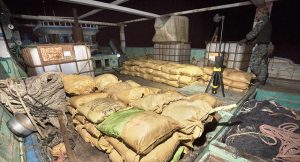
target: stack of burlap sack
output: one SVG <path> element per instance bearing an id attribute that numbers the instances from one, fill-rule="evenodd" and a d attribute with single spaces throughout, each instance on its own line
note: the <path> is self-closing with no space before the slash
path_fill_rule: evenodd
<path id="1" fill-rule="evenodd" d="M 214 108 L 219 104 L 215 98 L 208 94 L 199 94 L 188 97 L 186 97 L 174 91 L 168 91 L 164 92 L 154 88 L 141 86 L 133 81 L 127 81 L 123 82 L 113 75 L 109 74 L 105 74 L 94 78 L 83 76 L 68 75 L 63 77 L 66 92 L 73 95 L 69 100 L 68 110 L 73 117 L 73 123 L 76 130 L 86 142 L 88 142 L 99 149 L 104 151 L 108 154 L 111 161 L 116 162 L 126 161 L 131 162 L 139 161 L 144 162 L 178 160 L 182 152 L 186 152 L 193 149 L 193 141 L 202 135 L 205 123 L 210 122 L 212 118 L 210 114 Z"/>
<path id="2" fill-rule="evenodd" d="M 192 65 L 184 64 L 180 64 L 172 62 L 157 60 L 143 60 L 139 59 L 137 60 L 130 60 L 125 62 L 121 73 L 124 74 L 141 77 L 145 79 L 163 83 L 176 87 L 182 87 L 190 84 L 196 81 L 207 85 L 210 79 L 213 72 L 213 67 L 199 67 Z M 226 89 L 230 89 L 235 91 L 242 92 L 248 88 L 250 84 L 253 74 L 233 69 L 225 68 L 223 71 L 223 81 Z"/>
<path id="3" fill-rule="evenodd" d="M 203 68 L 192 65 L 186 64 L 181 64 L 173 62 L 157 60 L 151 60 L 139 59 L 137 60 L 130 60 L 125 62 L 122 70 L 121 73 L 124 74 L 141 77 L 145 79 L 154 81 L 167 84 L 176 87 L 182 87 L 186 85 L 190 84 L 198 80 L 203 74 Z"/>
<path id="4" fill-rule="evenodd" d="M 250 82 L 253 77 L 254 76 L 250 73 L 233 69 L 231 69 L 225 68 L 222 73 L 223 74 L 223 78 L 224 88 L 240 92 L 242 92 L 248 89 L 250 84 Z M 202 75 L 202 79 L 205 81 L 205 84 L 208 84 L 209 81 L 213 72 L 213 67 L 203 67 L 204 75 Z"/>

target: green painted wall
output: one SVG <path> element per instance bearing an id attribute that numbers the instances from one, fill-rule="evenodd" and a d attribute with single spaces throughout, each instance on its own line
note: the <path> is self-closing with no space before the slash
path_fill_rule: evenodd
<path id="1" fill-rule="evenodd" d="M 13 58 L 1 58 L 0 61 L 0 79 L 13 78 L 17 78 L 26 77 L 27 75 L 24 71 L 24 70 L 20 68 L 16 65 L 15 64 L 12 59 Z"/>

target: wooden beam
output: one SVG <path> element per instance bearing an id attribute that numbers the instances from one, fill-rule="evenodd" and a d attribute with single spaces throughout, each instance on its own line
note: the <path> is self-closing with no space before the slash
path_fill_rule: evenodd
<path id="1" fill-rule="evenodd" d="M 95 9 L 93 10 L 92 10 L 78 17 L 79 19 L 83 19 L 87 17 L 95 14 L 103 10 L 104 9 Z M 118 5 L 126 2 L 130 0 L 116 0 L 110 3 L 111 4 Z"/>
<path id="2" fill-rule="evenodd" d="M 160 17 L 160 15 L 143 11 L 130 8 L 119 6 L 113 4 L 105 3 L 97 1 L 91 0 L 58 0 L 60 1 L 77 4 L 89 6 L 96 7 L 104 9 L 107 9 L 116 11 L 126 13 L 137 15 L 150 18 L 155 18 Z"/>

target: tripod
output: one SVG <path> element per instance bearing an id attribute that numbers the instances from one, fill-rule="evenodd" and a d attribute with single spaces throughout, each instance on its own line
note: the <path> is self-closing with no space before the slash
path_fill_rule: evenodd
<path id="1" fill-rule="evenodd" d="M 217 91 L 220 86 L 221 88 L 223 97 L 225 97 L 224 89 L 223 78 L 222 72 L 223 58 L 222 56 L 216 56 L 215 59 L 215 66 L 214 66 L 212 75 L 207 87 L 205 91 L 205 93 L 207 93 L 209 89 L 209 87 L 212 87 L 212 92 L 213 94 L 217 94 Z"/>
<path id="2" fill-rule="evenodd" d="M 213 70 L 213 72 L 207 87 L 205 91 L 205 93 L 207 93 L 209 89 L 209 87 L 212 87 L 212 92 L 213 94 L 217 94 L 217 91 L 220 86 L 221 88 L 223 97 L 225 97 L 224 89 L 223 78 L 222 72 L 223 60 L 223 56 L 221 56 L 221 47 L 222 39 L 223 27 L 225 16 L 220 16 L 217 14 L 216 14 L 213 19 L 213 21 L 219 23 L 221 20 L 222 22 L 220 37 L 219 50 L 218 56 L 215 57 L 215 64 Z M 214 37 L 217 31 L 217 29 L 214 35 Z"/>

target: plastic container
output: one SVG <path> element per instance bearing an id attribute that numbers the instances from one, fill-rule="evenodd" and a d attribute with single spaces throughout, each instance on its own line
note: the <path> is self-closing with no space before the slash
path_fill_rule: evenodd
<path id="1" fill-rule="evenodd" d="M 28 46 L 23 49 L 23 56 L 28 72 L 29 76 L 39 75 L 45 72 L 61 72 L 67 74 L 82 74 L 87 75 L 94 76 L 93 67 L 91 57 L 90 49 L 87 45 L 67 44 L 42 44 L 34 46 Z"/>
<path id="2" fill-rule="evenodd" d="M 224 43 L 221 43 L 221 51 L 224 55 L 224 60 L 223 64 L 228 68 L 232 68 L 246 71 L 248 68 L 253 46 L 251 45 L 246 44 L 240 45 L 238 43 L 234 42 L 228 42 Z M 215 56 L 217 56 L 220 50 L 220 43 L 208 43 L 206 47 L 205 57 L 204 58 L 204 62 L 205 66 L 213 66 L 214 62 Z"/>
<path id="3" fill-rule="evenodd" d="M 190 43 L 181 43 L 173 42 L 170 42 L 166 43 L 155 43 L 154 46 L 154 59 L 169 61 L 171 61 L 181 63 L 190 63 L 191 48 Z"/>

